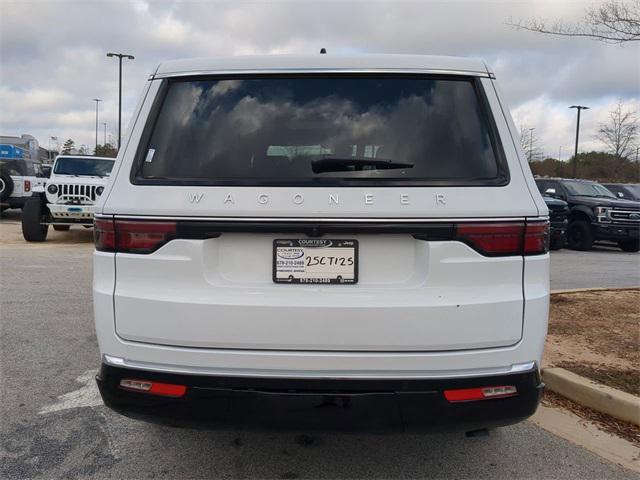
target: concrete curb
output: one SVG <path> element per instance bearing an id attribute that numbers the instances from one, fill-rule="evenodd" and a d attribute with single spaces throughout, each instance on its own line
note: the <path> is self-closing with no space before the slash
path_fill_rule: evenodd
<path id="1" fill-rule="evenodd" d="M 627 287 L 599 287 L 585 288 L 569 289 L 565 289 L 551 290 L 550 294 L 561 294 L 578 293 L 594 291 L 596 292 L 601 291 L 617 291 L 632 290 L 636 290 L 640 289 L 640 286 L 629 286 Z"/>
<path id="2" fill-rule="evenodd" d="M 548 389 L 585 406 L 614 417 L 640 426 L 640 398 L 625 392 L 600 384 L 561 368 L 545 368 L 542 372 L 542 378 Z"/>

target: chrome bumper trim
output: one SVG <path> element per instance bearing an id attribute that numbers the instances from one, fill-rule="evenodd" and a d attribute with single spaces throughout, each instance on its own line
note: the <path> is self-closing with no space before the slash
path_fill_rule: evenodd
<path id="1" fill-rule="evenodd" d="M 258 371 L 254 370 L 249 371 L 242 369 L 219 369 L 203 367 L 187 367 L 129 360 L 119 357 L 103 354 L 103 362 L 109 365 L 127 368 L 151 371 L 171 373 L 214 376 L 259 377 L 282 378 L 308 378 L 331 379 L 428 379 L 482 377 L 487 376 L 526 372 L 539 369 L 536 361 L 515 364 L 505 367 L 440 371 L 398 371 L 374 372 L 320 371 L 302 372 L 294 370 L 262 370 Z"/>

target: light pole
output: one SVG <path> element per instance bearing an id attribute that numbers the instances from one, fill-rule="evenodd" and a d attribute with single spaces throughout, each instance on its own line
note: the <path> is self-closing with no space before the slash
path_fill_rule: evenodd
<path id="1" fill-rule="evenodd" d="M 106 142 L 107 134 L 107 123 L 105 122 L 101 123 L 103 124 L 104 128 L 103 145 L 106 145 L 107 141 Z"/>
<path id="2" fill-rule="evenodd" d="M 98 109 L 99 103 L 103 100 L 96 98 L 92 100 L 96 102 L 96 110 L 95 131 L 95 146 L 94 155 L 97 155 L 98 137 Z"/>
<path id="3" fill-rule="evenodd" d="M 118 106 L 118 150 L 120 149 L 121 141 L 121 115 L 122 93 L 122 59 L 124 58 L 132 60 L 136 57 L 128 54 L 118 53 L 111 53 L 107 53 L 107 57 L 117 57 L 119 60 L 119 83 Z"/>
<path id="4" fill-rule="evenodd" d="M 534 132 L 535 128 L 529 128 L 530 136 L 530 141 L 529 158 L 528 160 L 530 164 L 532 160 L 533 150 L 533 130 Z"/>
<path id="5" fill-rule="evenodd" d="M 573 167 L 573 178 L 577 178 L 577 167 L 578 157 L 577 159 L 578 151 L 579 138 L 580 118 L 581 110 L 590 109 L 586 106 L 577 105 L 573 105 L 568 108 L 573 109 L 577 109 L 577 119 L 576 130 L 575 149 Z"/>

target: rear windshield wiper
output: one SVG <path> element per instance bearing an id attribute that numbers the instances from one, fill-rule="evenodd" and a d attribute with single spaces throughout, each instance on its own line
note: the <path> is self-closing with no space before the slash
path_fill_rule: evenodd
<path id="1" fill-rule="evenodd" d="M 313 160 L 311 163 L 313 172 L 316 173 L 342 171 L 365 170 L 363 167 L 375 167 L 375 169 L 397 169 L 412 168 L 414 163 L 396 162 L 390 159 L 349 156 L 349 157 L 325 157 Z"/>

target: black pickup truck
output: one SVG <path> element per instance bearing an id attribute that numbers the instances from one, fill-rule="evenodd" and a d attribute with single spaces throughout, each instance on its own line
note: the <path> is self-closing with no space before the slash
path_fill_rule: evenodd
<path id="1" fill-rule="evenodd" d="M 563 248 L 566 242 L 566 234 L 568 226 L 568 218 L 569 208 L 567 202 L 547 195 L 543 194 L 543 198 L 549 210 L 550 226 L 550 250 L 557 250 Z"/>
<path id="2" fill-rule="evenodd" d="M 640 251 L 640 202 L 619 199 L 603 186 L 596 182 L 583 180 L 546 178 L 536 180 L 538 188 L 543 195 L 551 196 L 566 201 L 569 207 L 569 224 L 567 230 L 567 243 L 570 248 L 576 250 L 590 250 L 594 242 L 599 241 L 615 242 L 623 251 L 632 252 Z"/>

